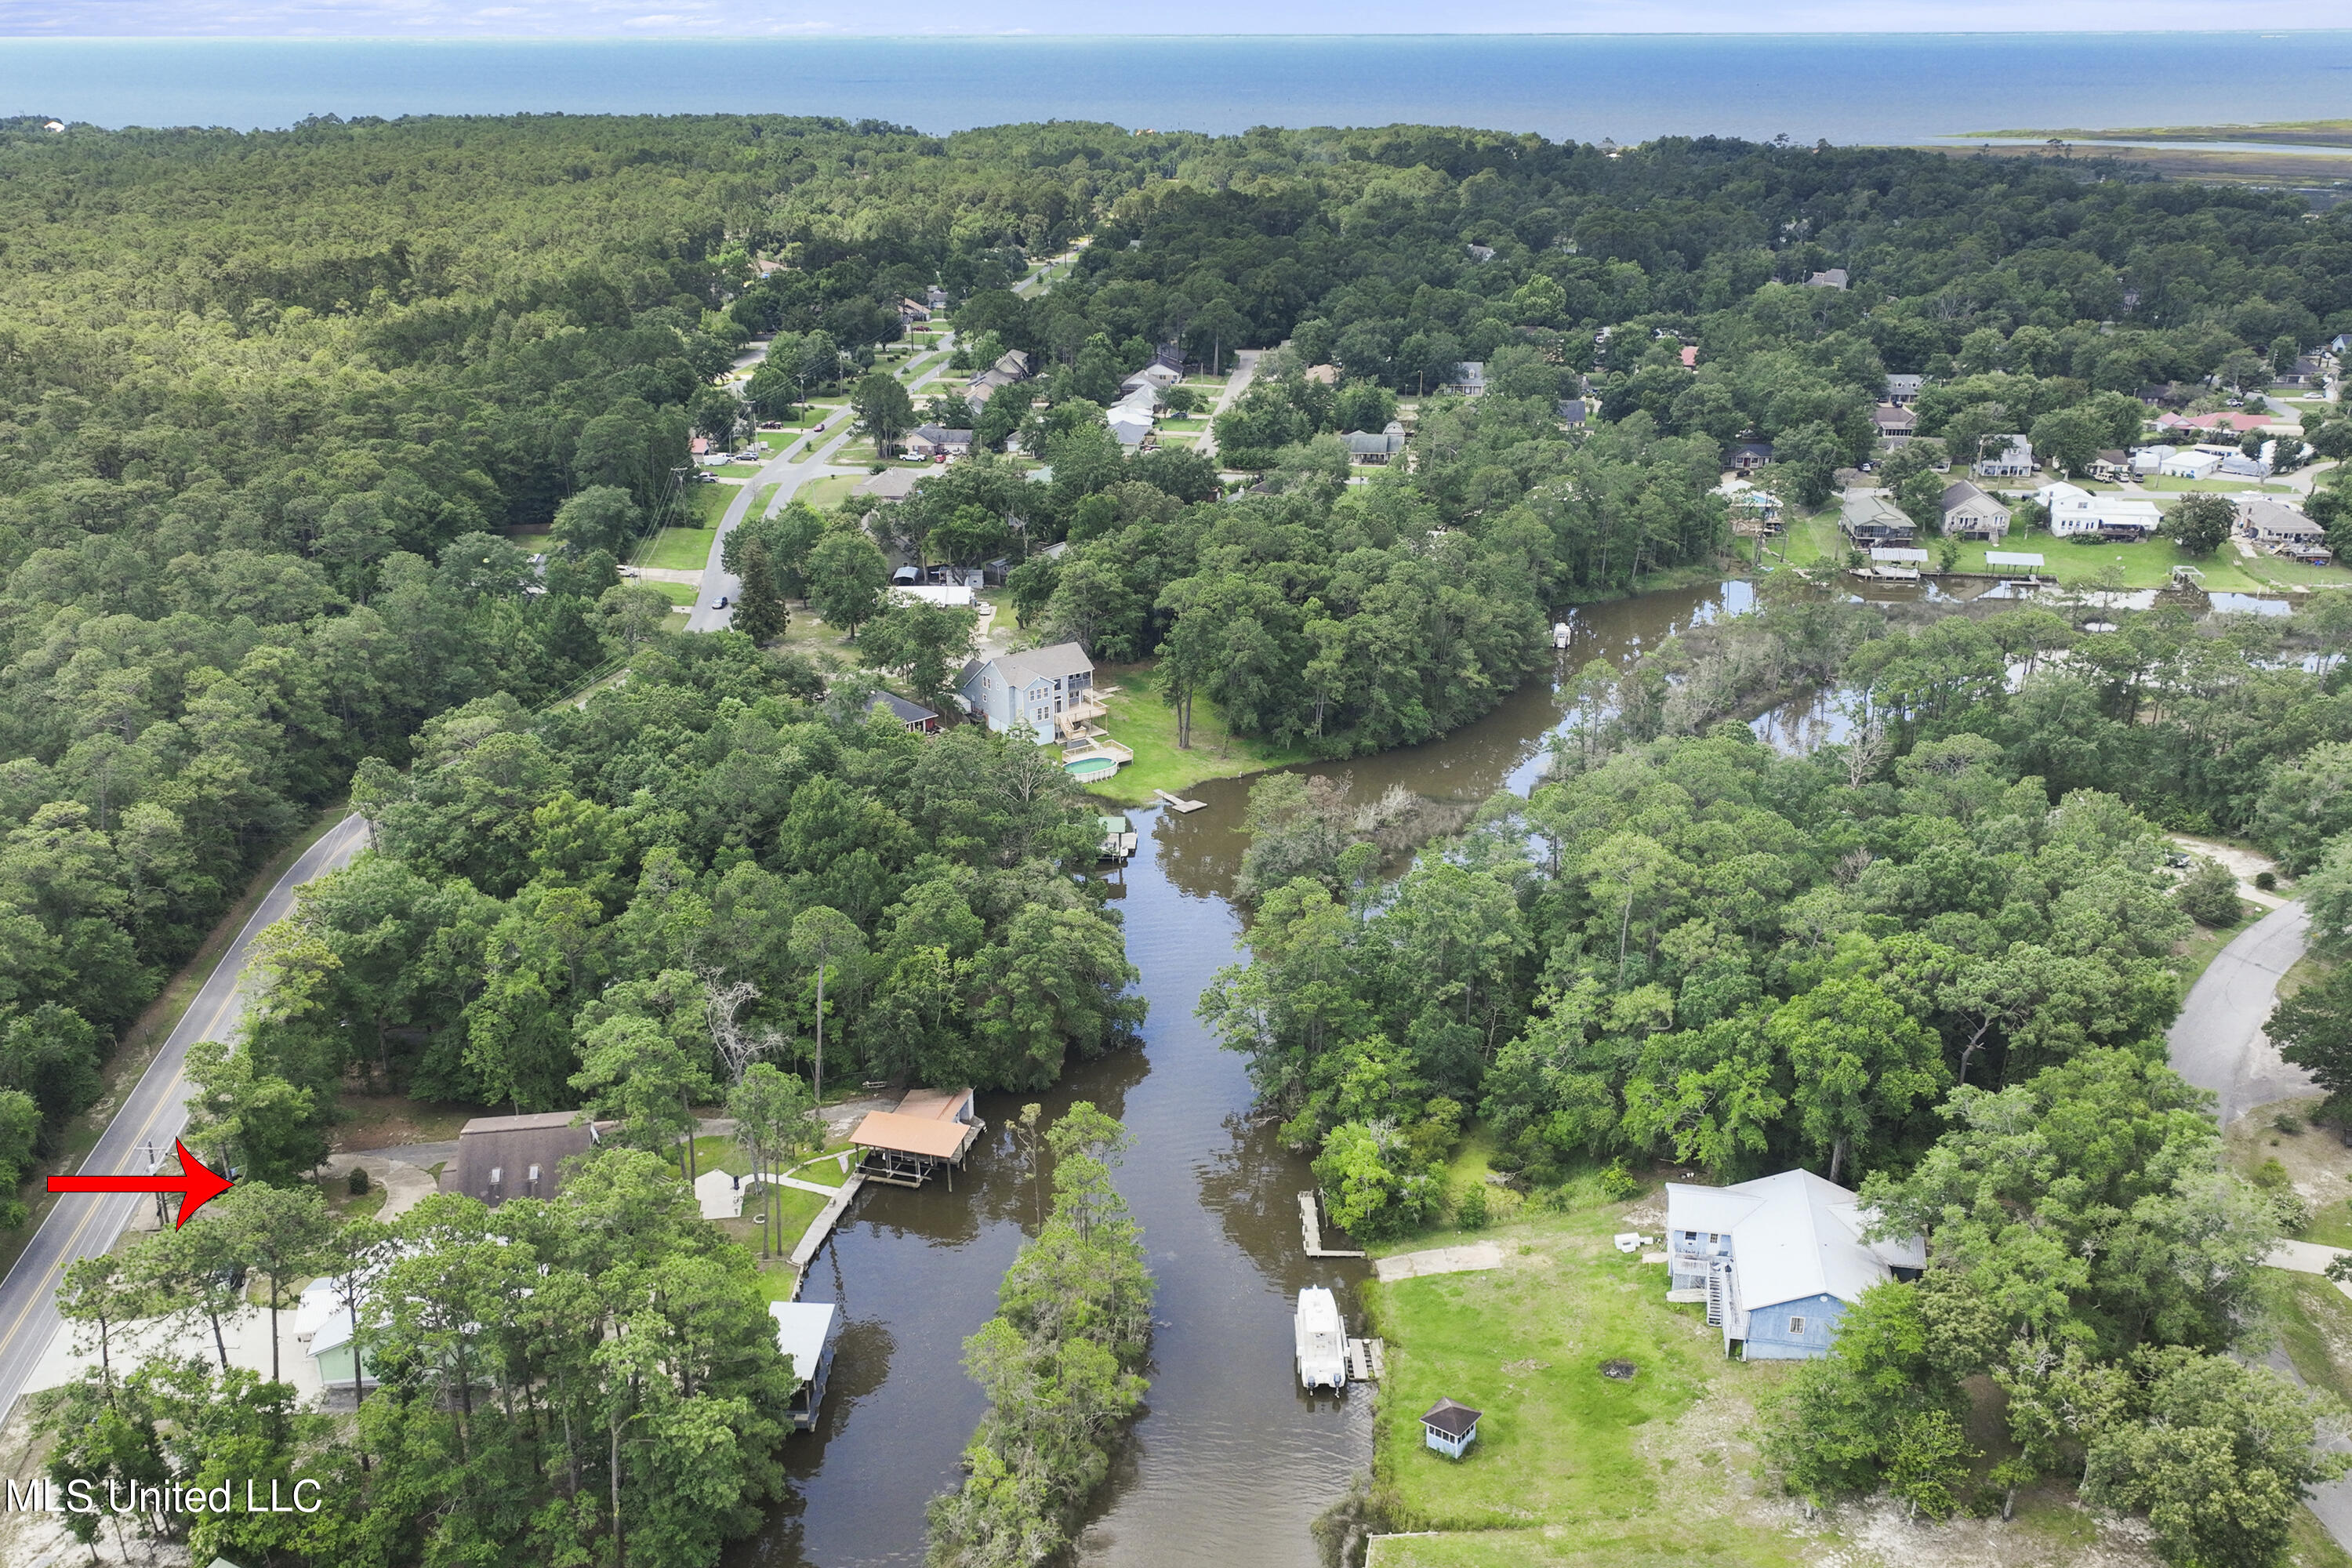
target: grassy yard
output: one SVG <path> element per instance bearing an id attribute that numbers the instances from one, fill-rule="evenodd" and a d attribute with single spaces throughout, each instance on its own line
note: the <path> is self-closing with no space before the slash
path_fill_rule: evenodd
<path id="1" fill-rule="evenodd" d="M 737 489 L 729 486 L 695 484 L 687 488 L 686 505 L 688 515 L 696 521 L 692 526 L 706 530 L 715 527 L 735 498 Z"/>
<path id="2" fill-rule="evenodd" d="M 654 590 L 668 599 L 674 607 L 689 608 L 696 603 L 699 595 L 699 588 L 690 584 L 656 580 L 632 579 L 633 583 Z"/>
<path id="3" fill-rule="evenodd" d="M 1090 787 L 1092 793 L 1128 805 L 1150 804 L 1155 788 L 1181 794 L 1184 788 L 1206 779 L 1236 776 L 1308 759 L 1308 753 L 1297 748 L 1281 748 L 1232 735 L 1207 702 L 1195 702 L 1191 750 L 1177 749 L 1175 714 L 1161 697 L 1153 666 L 1105 667 L 1098 681 L 1121 688 L 1107 700 L 1108 715 L 1102 725 L 1111 737 L 1134 750 L 1136 759 L 1107 780 Z"/>
<path id="4" fill-rule="evenodd" d="M 709 549 L 715 537 L 714 531 L 707 529 L 670 528 L 658 531 L 638 552 L 631 563 L 637 566 L 679 570 L 702 570 L 707 566 Z"/>
<path id="5" fill-rule="evenodd" d="M 2225 946 L 2267 911 L 2242 899 L 2242 914 L 2239 921 L 2226 927 L 2210 928 L 2200 925 L 2193 927 L 2190 934 L 2176 946 L 2174 969 L 2179 979 L 2183 995 Z"/>
<path id="6" fill-rule="evenodd" d="M 1798 1563 L 1801 1544 L 1764 1522 L 1733 1516 L 1750 1461 L 1741 1430 L 1751 1392 L 1778 1381 L 1779 1368 L 1728 1362 L 1699 1308 L 1666 1304 L 1663 1270 L 1615 1251 L 1608 1237 L 1624 1226 L 1623 1205 L 1589 1202 L 1564 1213 L 1528 1213 L 1485 1233 L 1506 1255 L 1503 1268 L 1365 1287 L 1377 1327 L 1387 1344 L 1388 1380 L 1379 1393 L 1374 1492 L 1396 1529 L 1476 1532 L 1424 1542 L 1382 1542 L 1381 1568 L 1400 1564 L 1732 1563 L 1760 1565 Z M 1441 1395 L 1483 1410 L 1479 1438 L 1461 1461 L 1451 1460 L 1423 1445 L 1417 1416 Z M 1637 1369 L 1629 1382 L 1603 1377 L 1601 1365 L 1622 1358 Z"/>
<path id="7" fill-rule="evenodd" d="M 821 511 L 828 510 L 848 499 L 851 491 L 857 481 L 857 477 L 843 475 L 822 478 L 804 484 L 796 490 L 793 499 L 804 503 Z"/>
<path id="8" fill-rule="evenodd" d="M 2260 483 L 2238 478 L 2215 478 L 2197 479 L 2160 476 L 2147 476 L 2139 479 L 2140 489 L 2153 492 L 2185 494 L 2189 493 L 2292 493 L 2292 487 L 2279 483 Z"/>

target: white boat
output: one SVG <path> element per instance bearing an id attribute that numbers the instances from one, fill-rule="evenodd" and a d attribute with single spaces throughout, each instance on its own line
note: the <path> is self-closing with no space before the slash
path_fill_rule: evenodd
<path id="1" fill-rule="evenodd" d="M 1572 628 L 1569 623 L 1563 621 L 1555 624 L 1551 630 L 1552 645 L 1556 650 L 1566 650 L 1570 646 L 1572 636 Z"/>
<path id="2" fill-rule="evenodd" d="M 1295 1322 L 1296 1351 L 1301 1384 L 1307 1389 L 1327 1386 L 1336 1390 L 1344 1388 L 1348 1379 L 1343 1323 L 1333 1294 L 1328 1289 L 1311 1287 L 1300 1291 Z"/>

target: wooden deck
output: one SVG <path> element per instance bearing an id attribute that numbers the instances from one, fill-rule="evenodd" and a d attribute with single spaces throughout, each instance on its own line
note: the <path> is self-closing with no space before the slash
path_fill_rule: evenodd
<path id="1" fill-rule="evenodd" d="M 1378 1339 L 1351 1339 L 1345 1341 L 1345 1352 L 1349 1376 L 1353 1382 L 1380 1382 L 1384 1374 L 1384 1342 Z"/>
<path id="2" fill-rule="evenodd" d="M 1205 808 L 1206 803 L 1195 800 L 1188 800 L 1175 795 L 1164 790 L 1155 789 L 1152 793 L 1171 810 L 1180 813 L 1190 813 Z"/>
<path id="3" fill-rule="evenodd" d="M 1299 1197 L 1306 1254 L 1311 1258 L 1362 1258 L 1367 1255 L 1361 1250 L 1328 1249 L 1321 1245 L 1319 1213 L 1315 1194 L 1311 1190 L 1299 1193 Z"/>

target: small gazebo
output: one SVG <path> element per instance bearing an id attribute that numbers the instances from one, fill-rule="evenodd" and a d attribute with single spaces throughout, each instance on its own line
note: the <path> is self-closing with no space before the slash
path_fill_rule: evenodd
<path id="1" fill-rule="evenodd" d="M 1449 1398 L 1440 1398 L 1421 1418 L 1427 1446 L 1458 1460 L 1476 1436 L 1481 1412 Z"/>

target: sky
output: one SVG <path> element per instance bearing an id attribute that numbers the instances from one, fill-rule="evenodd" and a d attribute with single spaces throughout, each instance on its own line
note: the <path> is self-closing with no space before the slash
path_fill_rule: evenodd
<path id="1" fill-rule="evenodd" d="M 826 0 L 0 0 L 0 37 L 310 37 L 414 38 L 982 35 L 1250 35 L 1490 33 L 1874 33 L 2118 31 L 2309 28 L 2315 16 L 2307 0 L 2236 0 L 2222 21 L 2209 0 L 1196 0 L 1152 8 L 1108 5 L 1102 0 L 950 0 L 950 4 L 867 9 Z"/>

